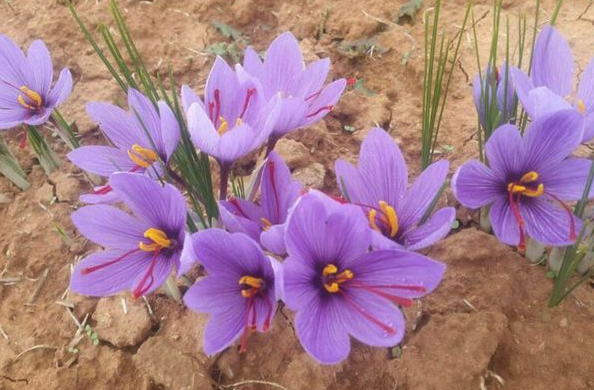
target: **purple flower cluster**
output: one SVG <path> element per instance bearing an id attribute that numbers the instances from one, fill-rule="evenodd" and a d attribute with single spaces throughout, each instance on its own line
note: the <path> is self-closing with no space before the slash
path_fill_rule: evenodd
<path id="1" fill-rule="evenodd" d="M 155 103 L 134 88 L 128 91 L 129 112 L 108 103 L 89 103 L 86 108 L 112 146 L 83 146 L 67 155 L 72 162 L 87 172 L 109 178 L 109 183 L 82 197 L 88 203 L 120 203 L 127 211 L 111 205 L 96 204 L 80 208 L 71 217 L 82 235 L 106 249 L 84 258 L 72 273 L 71 290 L 85 295 L 102 296 L 129 289 L 136 298 L 156 290 L 176 270 L 178 275 L 187 272 L 198 261 L 206 274 L 185 292 L 184 301 L 189 308 L 211 315 L 204 336 L 204 350 L 210 355 L 221 351 L 239 340 L 240 351 L 245 351 L 251 331 L 266 332 L 272 325 L 279 300 L 296 312 L 296 332 L 306 351 L 323 364 L 334 364 L 348 357 L 351 337 L 371 346 L 390 347 L 401 342 L 406 326 L 401 309 L 434 290 L 443 277 L 445 265 L 414 252 L 437 242 L 448 233 L 456 212 L 450 206 L 431 212 L 450 168 L 445 160 L 433 164 L 408 188 L 408 171 L 400 149 L 384 129 L 372 129 L 362 146 L 358 168 L 342 160 L 336 161 L 336 173 L 343 197 L 333 197 L 314 190 L 308 191 L 292 177 L 290 169 L 273 148 L 278 139 L 289 131 L 312 124 L 330 111 L 347 85 L 343 78 L 324 86 L 330 64 L 326 58 L 305 66 L 298 43 L 290 33 L 282 34 L 272 43 L 263 62 L 251 48 L 246 51 L 244 64 L 231 67 L 220 58 L 216 58 L 201 98 L 185 85 L 180 93 L 191 139 L 197 148 L 216 159 L 223 173 L 238 159 L 261 147 L 268 139 L 268 147 L 256 187 L 260 195 L 254 200 L 223 196 L 219 204 L 220 218 L 218 226 L 191 234 L 186 231 L 187 207 L 181 191 L 166 182 L 173 171 L 169 163 L 180 139 L 180 125 L 173 111 L 163 100 Z"/>

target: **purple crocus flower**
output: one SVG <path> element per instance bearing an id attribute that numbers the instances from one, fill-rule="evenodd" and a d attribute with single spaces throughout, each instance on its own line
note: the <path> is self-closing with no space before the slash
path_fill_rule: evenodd
<path id="1" fill-rule="evenodd" d="M 217 57 L 207 80 L 205 89 L 204 104 L 200 99 L 187 85 L 182 88 L 182 101 L 187 110 L 188 129 L 195 145 L 202 151 L 215 158 L 223 168 L 227 168 L 236 160 L 254 150 L 263 144 L 272 131 L 278 117 L 279 111 L 278 99 L 263 101 L 262 92 L 251 77 L 245 77 L 244 71 L 241 75 L 236 72 L 221 58 Z"/>
<path id="2" fill-rule="evenodd" d="M 53 65 L 48 49 L 41 40 L 34 40 L 30 46 L 26 57 L 18 45 L 4 35 L 0 34 L 0 129 L 9 129 L 23 123 L 30 125 L 40 125 L 46 122 L 54 109 L 68 98 L 71 92 L 72 86 L 72 77 L 70 72 L 66 67 L 62 70 L 57 81 L 52 88 L 53 74 Z"/>
<path id="3" fill-rule="evenodd" d="M 583 123 L 583 143 L 594 138 L 594 58 L 591 59 L 582 75 L 576 93 L 574 93 L 574 72 L 575 66 L 573 54 L 567 42 L 559 32 L 553 26 L 545 26 L 539 34 L 536 41 L 533 56 L 532 72 L 530 77 L 518 68 L 512 68 L 513 80 L 519 100 L 526 111 L 532 119 L 560 110 L 573 109 L 583 115 L 585 119 Z"/>
<path id="4" fill-rule="evenodd" d="M 349 335 L 368 345 L 380 347 L 392 347 L 402 340 L 405 329 L 405 322 L 401 312 L 394 304 L 410 307 L 413 298 L 418 298 L 434 290 L 444 275 L 445 265 L 413 252 L 400 249 L 387 249 L 368 252 L 371 242 L 371 232 L 364 216 L 356 206 L 340 204 L 326 197 L 309 193 L 300 198 L 289 218 L 286 237 L 286 243 L 289 256 L 283 264 L 284 300 L 291 309 L 296 311 L 296 333 L 306 351 L 322 364 L 335 364 L 346 358 L 350 350 Z"/>
<path id="5" fill-rule="evenodd" d="M 87 111 L 91 118 L 99 123 L 106 137 L 112 142 L 114 146 L 97 145 L 80 147 L 70 152 L 67 157 L 76 165 L 85 171 L 105 177 L 109 177 L 113 172 L 146 172 L 152 176 L 160 175 L 162 171 L 161 164 L 166 164 L 176 149 L 180 136 L 179 125 L 173 112 L 165 102 L 159 100 L 157 109 L 147 97 L 135 89 L 129 89 L 128 96 L 129 112 L 109 103 L 93 102 L 87 104 Z M 81 196 L 81 200 L 90 203 L 111 202 L 118 198 L 111 191 L 111 187 L 107 186 L 96 188 L 93 193 Z"/>
<path id="6" fill-rule="evenodd" d="M 520 250 L 524 251 L 526 234 L 540 242 L 551 245 L 566 245 L 574 243 L 582 222 L 574 216 L 565 202 L 581 199 L 591 164 L 587 159 L 567 158 L 580 143 L 582 136 L 580 129 L 583 117 L 574 110 L 564 110 L 537 119 L 530 124 L 523 138 L 515 125 L 503 125 L 496 130 L 484 146 L 489 167 L 476 160 L 470 160 L 459 168 L 452 179 L 454 194 L 463 205 L 470 208 L 490 207 L 490 219 L 495 235 L 503 242 L 512 245 L 518 245 Z"/>
<path id="7" fill-rule="evenodd" d="M 134 216 L 112 206 L 104 205 L 85 206 L 73 213 L 72 220 L 79 231 L 90 240 L 107 249 L 84 258 L 75 268 L 70 283 L 70 288 L 77 293 L 94 296 L 102 296 L 111 295 L 123 290 L 131 289 L 134 297 L 139 297 L 153 291 L 162 285 L 171 272 L 173 267 L 180 269 L 180 257 L 185 238 L 186 204 L 183 195 L 173 186 L 167 183 L 162 187 L 158 182 L 144 175 L 129 173 L 115 173 L 110 178 L 110 184 Z"/>
<path id="8" fill-rule="evenodd" d="M 492 108 L 492 99 L 495 98 L 496 110 L 499 115 L 499 119 L 494 128 L 500 124 L 507 123 L 512 116 L 515 103 L 515 94 L 512 81 L 511 68 L 504 63 L 501 68 L 488 66 L 483 73 L 482 84 L 480 75 L 476 74 L 473 81 L 473 96 L 475 107 L 479 116 L 481 127 L 486 128 L 485 108 L 489 112 Z"/>
<path id="9" fill-rule="evenodd" d="M 274 127 L 272 138 L 276 140 L 291 131 L 312 124 L 325 116 L 334 106 L 342 94 L 346 84 L 346 79 L 336 80 L 324 86 L 330 67 L 330 60 L 327 58 L 315 61 L 305 67 L 301 51 L 297 40 L 289 31 L 277 37 L 271 44 L 266 53 L 266 58 L 263 62 L 251 47 L 246 50 L 243 65 L 245 70 L 260 81 L 265 99 L 267 100 L 280 93 L 282 100 L 281 114 Z"/>
<path id="10" fill-rule="evenodd" d="M 207 355 L 212 355 L 225 349 L 241 337 L 240 352 L 246 351 L 249 331 L 265 332 L 269 329 L 276 309 L 275 275 L 270 261 L 254 241 L 246 235 L 241 233 L 232 234 L 220 229 L 209 229 L 192 235 L 190 244 L 207 273 L 206 277 L 196 282 L 185 294 L 184 301 L 189 308 L 196 311 L 210 314 L 211 316 L 204 333 L 204 350 Z"/>
<path id="11" fill-rule="evenodd" d="M 407 189 L 408 178 L 407 167 L 399 147 L 383 129 L 373 128 L 362 143 L 358 168 L 340 159 L 335 162 L 335 169 L 338 183 L 344 198 L 356 205 L 365 213 L 373 230 L 374 248 L 385 248 L 402 246 L 411 250 L 418 250 L 433 244 L 448 234 L 455 216 L 455 208 L 446 207 L 436 211 L 425 223 L 420 222 L 445 181 L 449 165 L 447 161 L 441 161 L 431 164 L 417 179 L 411 187 Z"/>
<path id="12" fill-rule="evenodd" d="M 265 164 L 262 172 L 261 193 L 261 199 L 260 206 L 246 200 L 233 198 L 227 201 L 219 201 L 220 214 L 224 225 L 230 232 L 241 232 L 247 234 L 266 249 L 274 253 L 281 255 L 286 252 L 284 241 L 285 224 L 290 207 L 295 203 L 302 190 L 302 185 L 296 180 L 292 180 L 290 170 L 280 156 L 274 152 L 271 152 Z"/>

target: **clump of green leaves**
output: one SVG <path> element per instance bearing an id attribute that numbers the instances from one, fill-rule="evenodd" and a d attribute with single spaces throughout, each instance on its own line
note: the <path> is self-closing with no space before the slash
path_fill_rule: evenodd
<path id="1" fill-rule="evenodd" d="M 423 6 L 423 0 L 409 0 L 403 4 L 399 9 L 398 15 L 396 19 L 396 23 L 400 25 L 407 23 L 413 23 L 415 17 L 418 12 Z"/>
<path id="2" fill-rule="evenodd" d="M 212 23 L 219 33 L 232 42 L 225 42 L 221 41 L 210 44 L 204 49 L 207 53 L 220 56 L 236 63 L 240 62 L 243 51 L 249 44 L 248 38 L 240 31 L 228 25 L 217 20 L 213 20 Z"/>
<path id="3" fill-rule="evenodd" d="M 99 336 L 98 336 L 97 332 L 93 331 L 92 327 L 88 324 L 84 328 L 87 335 L 91 341 L 93 345 L 97 346 L 100 342 Z"/>
<path id="4" fill-rule="evenodd" d="M 377 54 L 381 55 L 385 53 L 387 49 L 377 44 L 374 38 L 368 39 L 362 39 L 350 41 L 343 41 L 338 44 L 337 48 L 340 54 L 350 59 L 355 59 L 362 58 L 367 56 L 372 57 Z"/>

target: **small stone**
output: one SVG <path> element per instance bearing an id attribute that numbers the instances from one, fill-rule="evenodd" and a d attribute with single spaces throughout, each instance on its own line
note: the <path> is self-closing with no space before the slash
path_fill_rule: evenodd
<path id="1" fill-rule="evenodd" d="M 93 318 L 97 323 L 94 329 L 99 336 L 99 340 L 104 340 L 119 348 L 130 346 L 134 346 L 140 344 L 149 337 L 151 329 L 151 320 L 144 304 L 141 300 L 135 301 L 118 296 L 103 298 L 99 300 Z M 122 304 L 122 299 L 126 299 L 126 307 L 127 313 L 125 313 Z"/>
<path id="2" fill-rule="evenodd" d="M 54 196 L 54 187 L 46 181 L 35 193 L 35 200 L 44 204 L 47 204 L 51 202 Z"/>
<path id="3" fill-rule="evenodd" d="M 80 184 L 79 180 L 73 177 L 67 176 L 62 176 L 59 181 L 56 182 L 56 196 L 58 200 L 64 202 L 73 203 L 77 201 L 81 192 L 80 188 Z"/>
<path id="4" fill-rule="evenodd" d="M 567 328 L 568 326 L 568 319 L 565 317 L 561 319 L 559 325 L 562 328 Z"/>
<path id="5" fill-rule="evenodd" d="M 301 182 L 305 188 L 310 188 L 319 189 L 323 188 L 326 170 L 322 164 L 318 163 L 314 163 L 309 166 L 305 168 L 296 170 L 294 173 L 293 177 Z"/>

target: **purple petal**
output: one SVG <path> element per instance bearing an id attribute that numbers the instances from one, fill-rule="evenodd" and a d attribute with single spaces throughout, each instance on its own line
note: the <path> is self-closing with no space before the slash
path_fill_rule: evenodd
<path id="1" fill-rule="evenodd" d="M 234 127 L 220 137 L 217 153 L 211 155 L 224 163 L 231 163 L 256 149 L 261 144 L 255 144 L 254 142 L 258 137 L 250 126 L 244 123 Z"/>
<path id="2" fill-rule="evenodd" d="M 491 207 L 490 214 L 491 225 L 495 234 L 500 241 L 510 245 L 518 245 L 520 242 L 520 237 L 519 224 L 511 209 L 509 202 L 506 198 L 500 198 L 495 201 Z"/>
<path id="3" fill-rule="evenodd" d="M 274 276 L 273 271 L 268 259 L 264 255 L 262 251 L 254 241 L 246 235 L 241 233 L 229 233 L 221 229 L 209 229 L 200 232 L 192 236 L 194 250 L 201 263 L 210 275 L 228 275 L 238 281 L 242 276 L 251 275 L 255 273 L 262 273 L 268 276 L 267 279 L 273 280 Z"/>
<path id="4" fill-rule="evenodd" d="M 188 126 L 188 130 L 191 136 L 193 143 L 201 150 L 210 155 L 218 154 L 218 146 L 220 138 L 221 138 L 215 129 L 211 121 L 201 105 L 194 103 L 190 107 L 187 113 Z"/>
<path id="5" fill-rule="evenodd" d="M 195 252 L 193 243 L 190 232 L 185 232 L 185 236 L 184 243 L 180 256 L 180 265 L 178 269 L 177 276 L 179 278 L 184 274 L 190 271 L 194 264 L 198 262 L 198 257 Z"/>
<path id="6" fill-rule="evenodd" d="M 563 96 L 569 95 L 572 91 L 573 87 L 574 63 L 573 54 L 567 42 L 555 28 L 551 26 L 545 26 L 538 35 L 534 49 L 531 75 L 536 87 L 541 86 L 546 86 L 558 95 Z"/>
<path id="7" fill-rule="evenodd" d="M 268 230 L 262 232 L 260 236 L 260 241 L 263 247 L 269 251 L 279 255 L 282 255 L 286 253 L 285 236 L 286 224 L 272 225 Z"/>
<path id="8" fill-rule="evenodd" d="M 499 177 L 505 178 L 511 173 L 516 173 L 520 171 L 524 168 L 525 154 L 525 145 L 519 130 L 516 126 L 505 124 L 496 129 L 487 142 L 485 146 L 485 151 L 489 165 L 495 175 Z"/>
<path id="9" fill-rule="evenodd" d="M 10 129 L 19 125 L 24 122 L 30 115 L 25 108 L 16 108 L 14 109 L 0 109 L 0 129 Z"/>
<path id="10" fill-rule="evenodd" d="M 584 143 L 588 142 L 594 138 L 594 112 L 591 113 L 586 115 L 584 119 L 584 134 L 582 139 L 582 143 Z"/>
<path id="11" fill-rule="evenodd" d="M 393 303 L 370 292 L 360 289 L 349 289 L 346 293 L 349 304 L 345 302 L 343 310 L 344 325 L 350 335 L 362 342 L 368 345 L 378 347 L 393 347 L 399 344 L 402 340 L 405 330 L 405 322 L 402 313 Z M 362 314 L 355 306 L 365 309 L 366 315 L 370 316 L 392 330 L 390 332 L 372 321 Z"/>
<path id="12" fill-rule="evenodd" d="M 300 97 L 301 99 L 308 100 L 313 99 L 317 94 L 321 92 L 330 69 L 330 59 L 328 58 L 315 61 L 308 65 L 302 73 L 299 78 L 295 79 L 294 84 L 289 89 L 292 93 L 293 96 Z"/>
<path id="13" fill-rule="evenodd" d="M 341 159 L 337 159 L 335 162 L 335 170 L 337 181 L 337 183 L 342 195 L 346 200 L 354 202 L 364 202 L 366 189 L 361 180 L 360 174 L 356 167 L 349 163 Z"/>
<path id="14" fill-rule="evenodd" d="M 556 94 L 547 87 L 539 87 L 529 91 L 529 96 L 530 104 L 532 109 L 530 113 L 533 118 L 537 118 L 563 110 L 572 109 L 572 106 L 563 97 Z"/>
<path id="15" fill-rule="evenodd" d="M 207 108 L 211 102 L 215 104 L 215 91 L 218 90 L 220 105 L 220 111 L 219 115 L 230 121 L 234 121 L 239 115 L 243 105 L 244 95 L 240 95 L 240 85 L 237 76 L 231 67 L 221 58 L 217 56 L 213 66 L 206 82 L 204 102 Z M 217 118 L 210 118 L 214 120 Z"/>
<path id="16" fill-rule="evenodd" d="M 91 193 L 85 194 L 81 194 L 79 198 L 80 202 L 91 204 L 114 204 L 122 200 L 117 195 L 114 191 L 110 191 L 103 194 Z M 105 186 L 98 186 L 93 188 L 96 192 Z"/>
<path id="17" fill-rule="evenodd" d="M 316 98 L 312 101 L 307 119 L 306 124 L 311 124 L 316 122 L 329 113 L 339 100 L 346 86 L 346 79 L 338 79 L 327 85 Z"/>
<path id="18" fill-rule="evenodd" d="M 546 193 L 552 194 L 565 201 L 577 201 L 582 197 L 592 163 L 591 160 L 579 158 L 568 158 L 542 172 L 539 177 L 539 182 L 543 184 Z M 593 186 L 590 197 L 594 192 Z"/>
<path id="19" fill-rule="evenodd" d="M 172 156 L 180 140 L 180 131 L 179 124 L 174 114 L 169 106 L 163 101 L 158 102 L 160 120 L 160 124 L 158 130 L 163 143 L 163 151 L 167 160 Z"/>
<path id="20" fill-rule="evenodd" d="M 182 107 L 185 113 L 187 112 L 193 103 L 198 103 L 204 110 L 204 105 L 202 101 L 194 91 L 187 85 L 182 85 L 181 90 L 181 97 Z"/>
<path id="21" fill-rule="evenodd" d="M 449 167 L 449 163 L 445 160 L 441 160 L 428 166 L 415 181 L 411 188 L 408 191 L 398 215 L 399 223 L 401 229 L 405 229 L 409 226 L 417 224 L 423 216 L 437 195 L 440 189 L 445 182 Z"/>
<path id="22" fill-rule="evenodd" d="M 285 135 L 291 131 L 306 125 L 308 112 L 310 111 L 310 105 L 304 100 L 297 97 L 286 97 L 281 99 L 280 104 L 280 115 L 274 126 L 274 134 L 278 137 Z"/>
<path id="23" fill-rule="evenodd" d="M 285 222 L 287 217 L 287 211 L 297 199 L 300 193 L 301 186 L 291 186 L 291 173 L 288 167 L 281 157 L 273 151 L 270 154 L 264 166 L 263 170 L 261 186 L 261 204 L 265 215 L 273 225 Z"/>
<path id="24" fill-rule="evenodd" d="M 47 96 L 53 80 L 53 66 L 49 51 L 43 41 L 39 40 L 35 40 L 30 45 L 27 56 L 27 60 L 33 72 L 35 83 L 29 87 L 43 96 Z"/>
<path id="25" fill-rule="evenodd" d="M 536 170 L 538 173 L 546 171 L 547 167 L 556 164 L 564 159 L 574 151 L 581 142 L 583 135 L 583 117 L 575 110 L 564 110 L 542 118 L 538 118 L 532 122 L 528 128 L 524 137 L 526 144 L 526 157 L 527 155 L 526 167 L 530 170 Z"/>
<path id="26" fill-rule="evenodd" d="M 218 313 L 212 316 L 205 329 L 203 347 L 206 354 L 210 356 L 222 351 L 231 345 L 234 341 L 238 339 L 244 330 L 246 313 L 246 305 L 236 308 L 231 307 L 226 311 Z"/>
<path id="27" fill-rule="evenodd" d="M 276 38 L 269 47 L 266 53 L 266 59 L 264 62 L 264 77 L 263 84 L 264 88 L 272 94 L 279 91 L 288 92 L 289 88 L 300 75 L 304 69 L 304 62 L 298 42 L 290 32 L 285 32 Z"/>
<path id="28" fill-rule="evenodd" d="M 404 249 L 404 246 L 400 244 L 394 240 L 384 235 L 380 232 L 372 229 L 372 245 L 373 249 L 377 250 L 382 249 Z"/>
<path id="29" fill-rule="evenodd" d="M 446 268 L 445 264 L 433 260 L 425 256 L 402 249 L 391 249 L 374 251 L 363 256 L 356 262 L 352 264 L 351 269 L 354 275 L 354 280 L 367 286 L 381 286 L 385 285 L 396 286 L 407 286 L 407 288 L 398 288 L 394 287 L 389 289 L 395 295 L 406 298 L 418 298 L 430 293 L 438 286 L 443 277 Z M 353 288 L 347 285 L 348 290 Z"/>
<path id="30" fill-rule="evenodd" d="M 149 223 L 153 227 L 163 230 L 169 234 L 176 234 L 178 237 L 170 237 L 179 241 L 183 240 L 187 211 L 185 199 L 178 189 L 167 183 L 162 187 L 159 183 L 144 175 L 129 173 L 115 173 L 110 178 L 109 182 L 113 189 L 121 196 L 123 201 L 130 210 L 136 215 Z"/>
<path id="31" fill-rule="evenodd" d="M 594 109 L 594 56 L 588 64 L 581 76 L 580 82 L 578 87 L 577 96 L 578 99 L 581 99 L 584 104 L 585 108 L 585 113 L 591 113 Z"/>
<path id="32" fill-rule="evenodd" d="M 254 241 L 258 241 L 263 224 L 262 225 L 261 219 L 264 215 L 260 207 L 246 200 L 234 198 L 234 199 L 227 201 L 219 201 L 219 206 L 220 216 L 224 226 L 230 233 L 244 233 L 251 237 Z"/>
<path id="33" fill-rule="evenodd" d="M 350 342 L 348 334 L 344 324 L 344 318 L 345 312 L 344 308 L 337 299 L 320 299 L 311 304 L 303 307 L 297 312 L 295 322 L 297 335 L 306 352 L 323 364 L 335 364 L 341 361 L 347 357 L 350 351 Z"/>
<path id="34" fill-rule="evenodd" d="M 452 188 L 455 196 L 460 203 L 466 207 L 474 209 L 482 207 L 490 204 L 505 194 L 505 183 L 489 168 L 477 160 L 470 160 L 458 168 L 452 179 Z"/>
<path id="35" fill-rule="evenodd" d="M 103 205 L 97 205 L 83 207 L 74 212 L 71 216 L 73 223 L 84 236 L 94 242 L 104 247 L 128 250 L 138 248 L 139 242 L 144 241 L 143 234 L 150 226 L 140 220 L 133 217 L 121 210 L 111 206 Z"/>
<path id="36" fill-rule="evenodd" d="M 87 112 L 93 121 L 99 122 L 102 130 L 109 140 L 119 148 L 125 150 L 129 149 L 135 144 L 144 144 L 144 137 L 140 137 L 137 129 L 129 113 L 117 106 L 111 104 L 99 102 L 89 102 L 86 107 Z"/>
<path id="37" fill-rule="evenodd" d="M 357 206 L 343 205 L 337 210 L 329 210 L 321 199 L 316 196 L 306 194 L 300 198 L 289 218 L 286 234 L 286 241 L 287 251 L 290 255 L 299 257 L 305 262 L 314 266 L 319 261 L 332 261 L 338 266 L 346 267 L 352 261 L 367 251 L 371 240 L 368 224 L 361 210 Z"/>
<path id="38" fill-rule="evenodd" d="M 26 124 L 34 126 L 38 126 L 43 124 L 47 122 L 52 112 L 52 109 L 47 107 L 42 107 L 34 113 L 29 116 L 24 122 Z"/>
<path id="39" fill-rule="evenodd" d="M 128 157 L 126 151 L 108 146 L 83 146 L 70 152 L 67 156 L 71 162 L 80 168 L 88 172 L 102 176 L 108 177 L 114 172 L 126 172 L 132 169 L 137 165 Z"/>
<path id="40" fill-rule="evenodd" d="M 244 314 L 246 303 L 241 294 L 241 286 L 238 282 L 238 278 L 231 275 L 218 274 L 205 277 L 199 280 L 188 290 L 184 296 L 184 301 L 189 308 L 197 312 L 210 313 L 223 313 L 231 309 L 238 308 L 244 306 Z M 244 319 L 240 322 L 243 323 Z"/>
<path id="41" fill-rule="evenodd" d="M 444 238 L 450 231 L 456 216 L 456 210 L 452 207 L 447 207 L 439 210 L 432 215 L 425 223 L 410 231 L 405 233 L 402 238 L 407 249 L 416 251 L 432 245 Z"/>
<path id="42" fill-rule="evenodd" d="M 534 89 L 534 85 L 532 81 L 526 73 L 521 70 L 517 68 L 512 66 L 510 69 L 511 79 L 513 83 L 516 94 L 523 107 L 533 119 L 535 117 L 534 112 L 531 101 L 529 96 L 529 92 Z"/>
<path id="43" fill-rule="evenodd" d="M 570 210 L 566 210 L 557 204 L 553 204 L 541 199 L 534 199 L 529 202 L 523 202 L 520 207 L 522 215 L 526 223 L 526 231 L 529 236 L 545 244 L 554 246 L 569 245 L 575 242 L 575 237 L 581 229 L 582 221 L 576 218 Z M 574 228 L 573 233 L 575 234 L 572 238 L 571 229 L 572 223 Z"/>
<path id="44" fill-rule="evenodd" d="M 141 135 L 141 139 L 145 139 L 144 146 L 152 149 L 156 149 L 157 152 L 162 155 L 165 149 L 160 129 L 161 129 L 160 125 L 161 121 L 157 110 L 149 98 L 135 89 L 131 88 L 128 91 L 128 104 L 130 108 L 131 116 L 133 122 Z"/>
<path id="45" fill-rule="evenodd" d="M 148 264 L 145 270 L 136 276 L 132 283 L 132 287 L 134 294 L 140 293 L 142 295 L 147 295 L 153 292 L 163 285 L 168 277 L 172 272 L 175 261 L 174 261 L 156 253 L 151 253 L 151 262 L 155 262 L 152 269 L 150 268 L 152 264 Z"/>
<path id="46" fill-rule="evenodd" d="M 364 199 L 350 199 L 353 201 L 358 201 L 370 206 L 376 206 L 379 201 L 385 201 L 393 207 L 397 207 L 402 201 L 406 194 L 408 175 L 406 164 L 399 148 L 389 134 L 382 129 L 378 128 L 373 128 L 362 143 L 359 160 L 359 170 L 363 188 L 367 188 Z"/>
<path id="47" fill-rule="evenodd" d="M 81 261 L 75 268 L 72 274 L 70 285 L 71 290 L 80 294 L 92 296 L 105 296 L 112 295 L 132 287 L 133 280 L 150 266 L 152 253 L 141 251 L 131 253 L 120 250 L 110 250 L 106 251 L 94 253 Z M 87 268 L 95 267 L 120 258 L 121 260 L 89 273 L 83 274 L 80 272 Z"/>
<path id="48" fill-rule="evenodd" d="M 14 87 L 19 88 L 24 85 L 28 85 L 33 84 L 33 72 L 29 64 L 19 46 L 6 36 L 1 34 L 0 35 L 0 80 L 9 83 Z"/>
<path id="49" fill-rule="evenodd" d="M 248 47 L 245 51 L 244 56 L 243 66 L 244 70 L 253 76 L 260 78 L 263 73 L 263 64 L 258 54 L 254 51 L 252 47 Z"/>
<path id="50" fill-rule="evenodd" d="M 54 107 L 58 106 L 68 98 L 72 90 L 72 86 L 73 84 L 71 72 L 67 68 L 63 68 L 61 72 L 57 81 L 52 88 L 47 96 L 47 107 Z"/>

